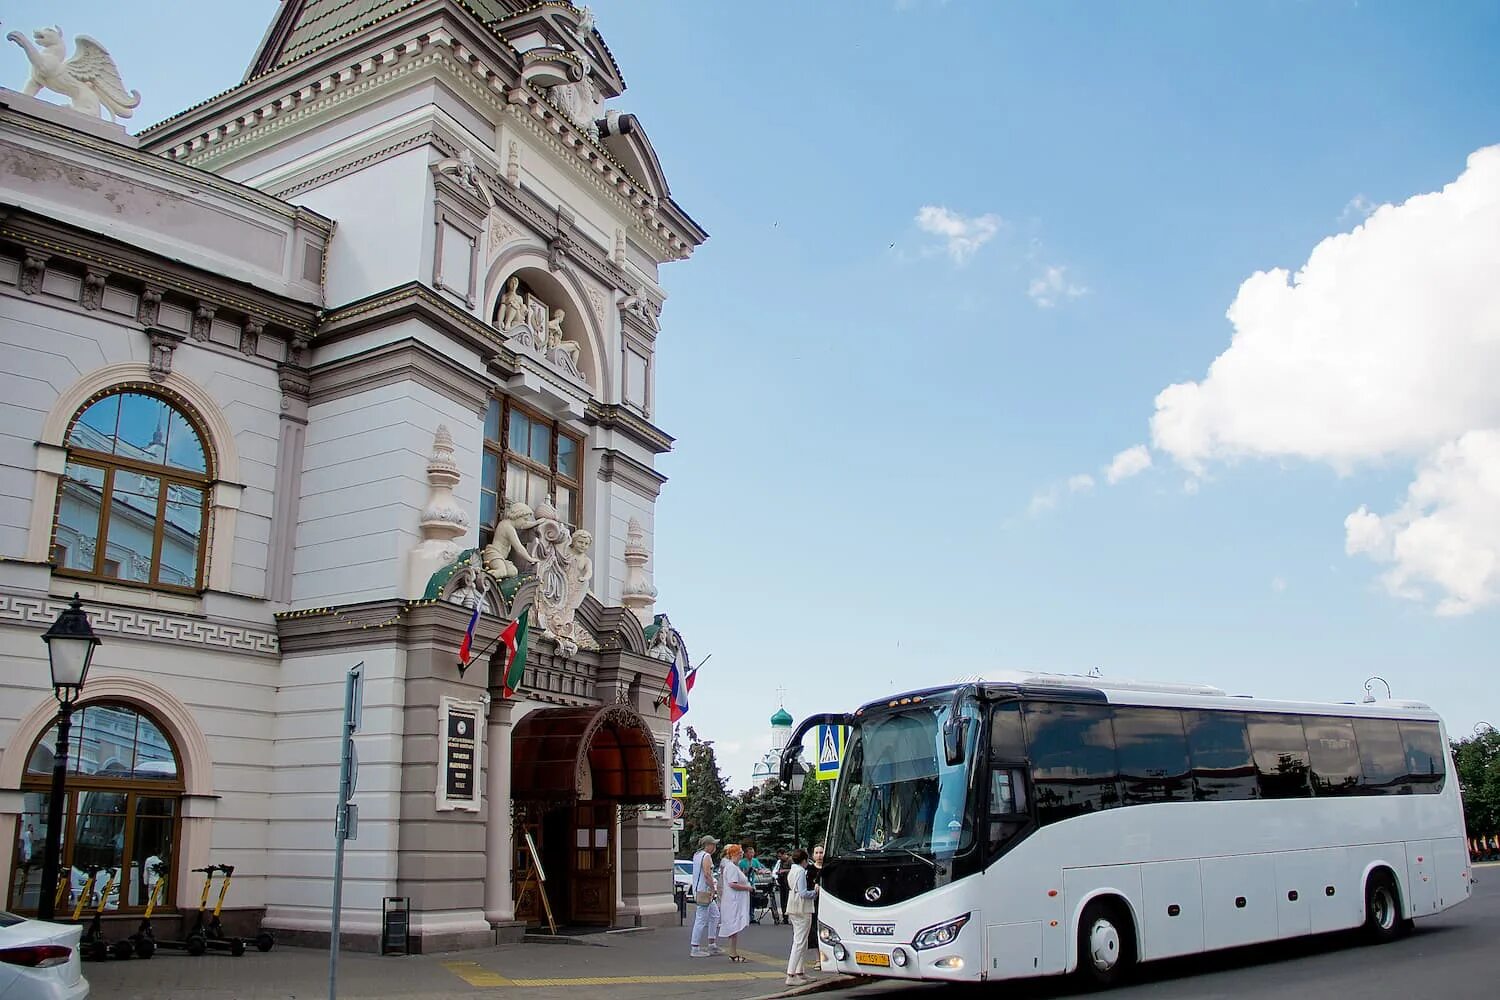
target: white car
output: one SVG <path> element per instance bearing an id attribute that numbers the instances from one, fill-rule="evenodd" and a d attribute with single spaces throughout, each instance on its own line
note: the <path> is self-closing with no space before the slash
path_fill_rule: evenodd
<path id="1" fill-rule="evenodd" d="M 81 970 L 80 942 L 83 929 L 80 925 L 66 925 L 40 921 L 0 910 L 0 1000 L 82 1000 L 89 995 L 90 987 Z"/>
<path id="2" fill-rule="evenodd" d="M 691 860 L 674 860 L 674 868 L 673 873 L 674 887 L 679 886 L 686 888 L 691 885 L 693 872 Z"/>

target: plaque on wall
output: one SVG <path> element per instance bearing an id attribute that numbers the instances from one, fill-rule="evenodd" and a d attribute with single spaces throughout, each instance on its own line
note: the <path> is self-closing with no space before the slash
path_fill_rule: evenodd
<path id="1" fill-rule="evenodd" d="M 456 810 L 479 811 L 481 804 L 480 796 L 483 707 L 479 702 L 458 700 L 444 697 L 440 705 L 439 722 L 440 751 L 436 809 L 451 811 Z"/>

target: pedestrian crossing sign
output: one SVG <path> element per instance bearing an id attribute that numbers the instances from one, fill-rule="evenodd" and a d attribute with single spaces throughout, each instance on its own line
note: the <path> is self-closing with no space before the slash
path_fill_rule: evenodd
<path id="1" fill-rule="evenodd" d="M 671 784 L 670 797 L 676 799 L 685 799 L 687 795 L 687 767 L 673 767 L 671 774 Z"/>
<path id="2" fill-rule="evenodd" d="M 815 770 L 817 780 L 832 780 L 839 776 L 842 758 L 847 738 L 847 728 L 842 726 L 821 724 L 817 728 L 817 762 Z"/>

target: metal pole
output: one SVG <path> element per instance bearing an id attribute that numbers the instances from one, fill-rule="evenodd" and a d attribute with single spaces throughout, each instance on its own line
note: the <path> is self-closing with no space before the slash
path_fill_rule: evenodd
<path id="1" fill-rule="evenodd" d="M 54 754 L 54 766 L 48 813 L 47 839 L 45 844 L 40 895 L 37 911 L 39 920 L 50 921 L 55 918 L 55 901 L 61 856 L 63 832 L 68 742 L 70 732 L 72 701 L 62 700 L 57 721 L 58 738 Z"/>
<path id="2" fill-rule="evenodd" d="M 337 993 L 336 981 L 340 939 L 342 880 L 350 791 L 352 752 L 352 737 L 358 725 L 356 689 L 363 665 L 362 661 L 349 670 L 346 679 L 344 711 L 340 734 L 340 777 L 335 822 L 335 854 L 331 921 L 329 983 L 329 1000 L 336 1000 Z"/>

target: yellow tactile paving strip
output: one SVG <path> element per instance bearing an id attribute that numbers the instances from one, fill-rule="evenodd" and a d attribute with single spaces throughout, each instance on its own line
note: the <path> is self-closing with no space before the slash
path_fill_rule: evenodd
<path id="1" fill-rule="evenodd" d="M 442 964 L 452 973 L 473 987 L 480 988 L 512 987 L 517 988 L 630 985 L 643 984 L 698 983 L 745 981 L 778 978 L 785 973 L 768 971 L 711 973 L 682 975 L 656 975 L 511 979 L 486 969 L 474 962 L 449 961 Z"/>
<path id="2" fill-rule="evenodd" d="M 521 988 L 691 983 L 748 981 L 781 978 L 785 973 L 781 971 L 729 971 L 694 974 L 531 978 L 509 978 L 482 966 L 478 962 L 448 961 L 441 964 L 449 971 L 472 987 L 479 988 L 495 988 L 506 987 Z M 742 949 L 739 953 L 754 963 L 782 967 L 786 959 Z"/>

